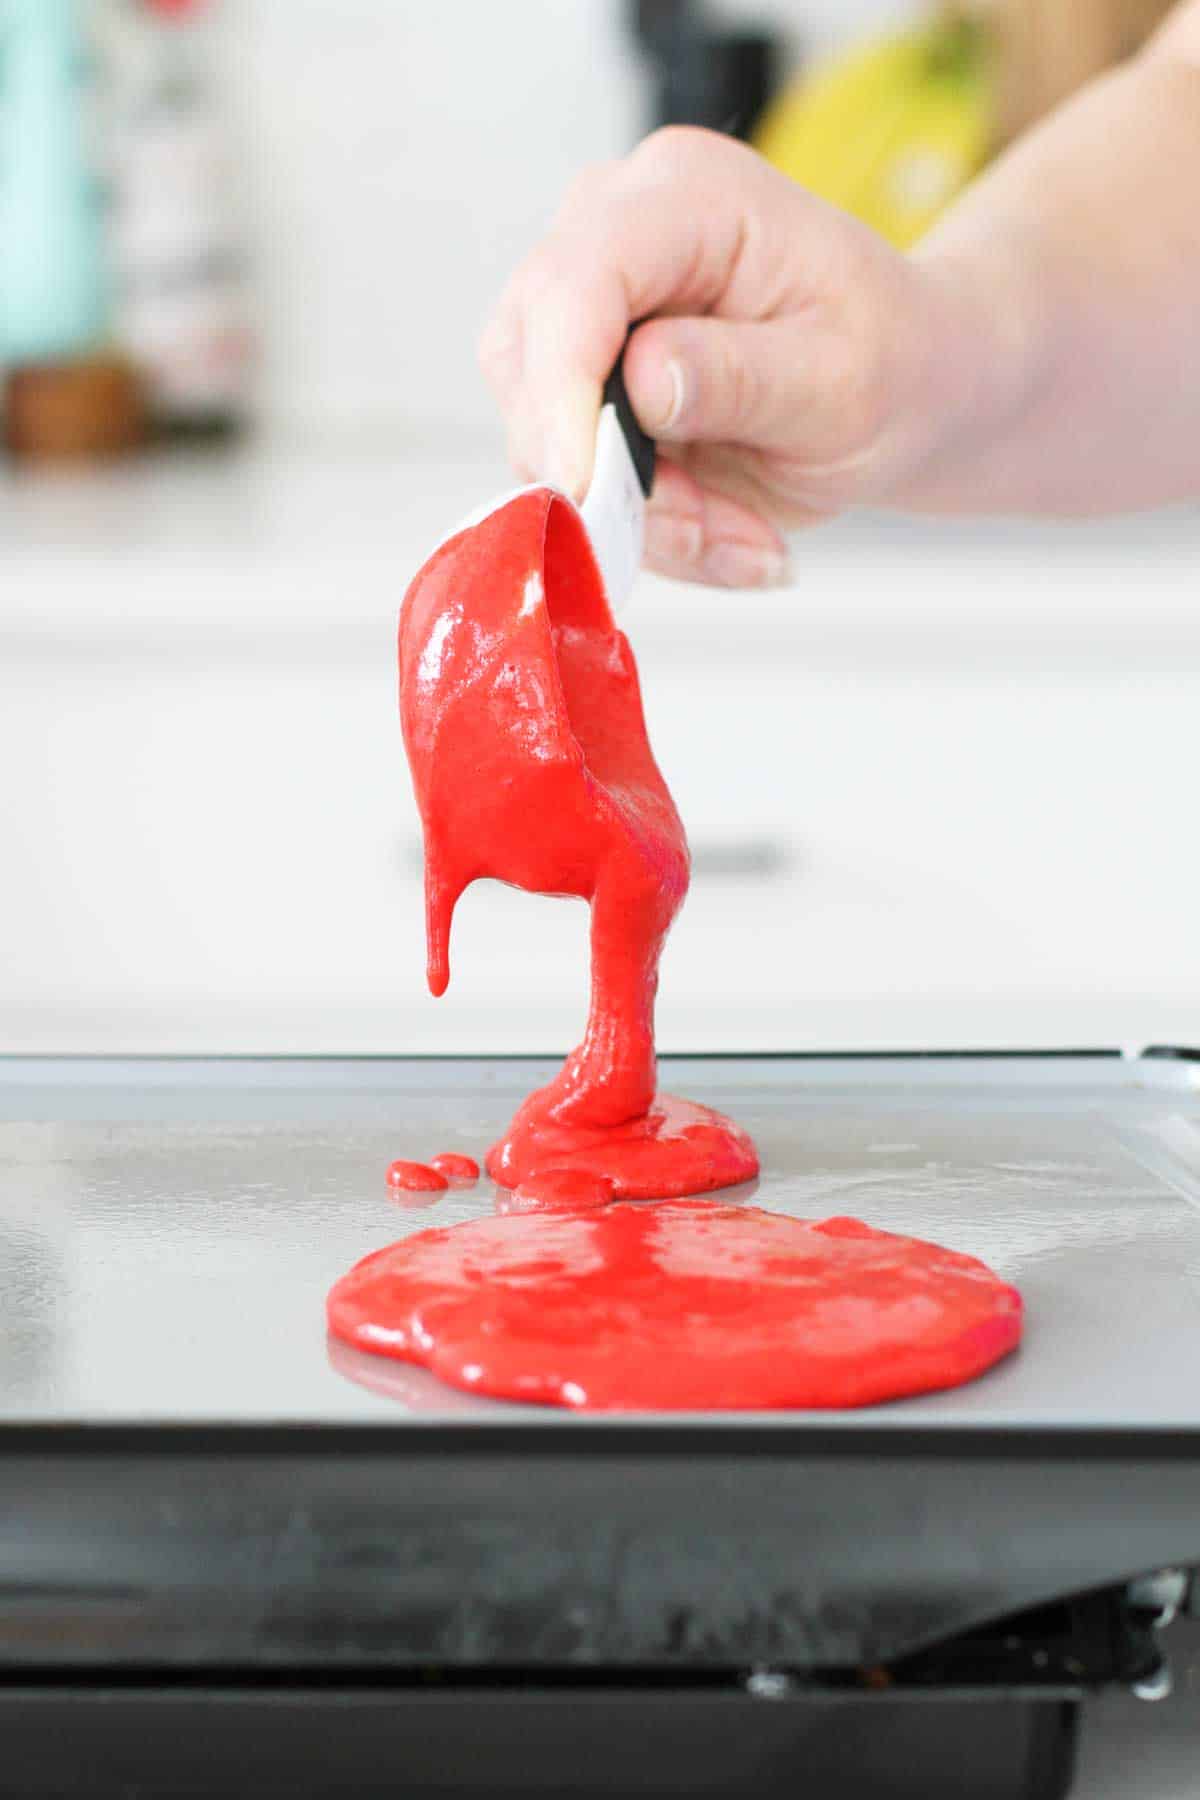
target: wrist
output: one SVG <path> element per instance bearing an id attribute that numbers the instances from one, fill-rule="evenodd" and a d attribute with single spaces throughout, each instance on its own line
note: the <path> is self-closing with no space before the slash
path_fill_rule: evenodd
<path id="1" fill-rule="evenodd" d="M 992 231 L 984 242 L 950 218 L 946 229 L 935 232 L 907 259 L 916 294 L 909 411 L 913 426 L 884 503 L 920 510 L 992 510 L 1005 504 L 998 481 L 1006 444 L 1019 435 L 1020 425 L 1044 385 L 1050 356 L 1030 261 L 1002 231 Z"/>

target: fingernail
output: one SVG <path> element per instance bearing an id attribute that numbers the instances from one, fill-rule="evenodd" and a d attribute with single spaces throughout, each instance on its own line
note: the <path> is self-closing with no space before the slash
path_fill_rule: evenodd
<path id="1" fill-rule="evenodd" d="M 786 585 L 790 574 L 788 558 L 777 549 L 757 547 L 733 542 L 716 542 L 709 546 L 703 557 L 703 575 L 713 584 L 733 588 L 768 588 Z"/>
<path id="2" fill-rule="evenodd" d="M 686 394 L 686 379 L 683 364 L 673 357 L 665 363 L 655 366 L 649 371 L 639 394 L 641 400 L 646 428 L 653 434 L 669 430 L 678 422 L 683 410 Z"/>
<path id="3" fill-rule="evenodd" d="M 543 476 L 547 483 L 576 500 L 581 502 L 588 483 L 588 475 L 582 464 L 576 445 L 564 438 L 552 437 L 548 442 L 542 464 Z"/>
<path id="4" fill-rule="evenodd" d="M 650 509 L 646 513 L 644 535 L 644 555 L 658 563 L 696 566 L 700 560 L 703 538 L 702 528 L 700 522 L 677 514 Z"/>

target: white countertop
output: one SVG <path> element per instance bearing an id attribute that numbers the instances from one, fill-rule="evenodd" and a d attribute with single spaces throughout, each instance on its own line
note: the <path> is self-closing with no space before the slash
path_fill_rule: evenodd
<path id="1" fill-rule="evenodd" d="M 383 585 L 390 621 L 401 585 L 455 520 L 512 481 L 501 460 L 474 449 L 421 451 L 370 445 L 338 451 L 259 446 L 231 454 L 185 453 L 83 474 L 0 474 L 0 560 L 3 625 L 45 628 L 60 620 L 119 629 L 171 619 L 251 624 L 280 618 L 351 625 L 376 619 Z M 1200 651 L 1200 507 L 1084 524 L 925 521 L 860 514 L 795 538 L 793 588 L 778 593 L 732 596 L 644 577 L 633 618 L 638 636 L 699 632 L 728 651 L 731 608 L 753 651 L 782 644 L 846 657 L 855 665 L 930 660 L 924 633 L 937 633 L 941 660 L 978 659 L 984 646 L 1004 660 L 1106 668 L 1128 651 L 1143 665 Z"/>

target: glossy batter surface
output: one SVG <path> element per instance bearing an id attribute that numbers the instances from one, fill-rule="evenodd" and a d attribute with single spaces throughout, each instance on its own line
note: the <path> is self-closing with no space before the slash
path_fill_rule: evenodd
<path id="1" fill-rule="evenodd" d="M 744 1180 L 758 1169 L 751 1141 L 717 1114 L 656 1098 L 653 1017 L 661 948 L 688 886 L 689 860 L 683 827 L 649 747 L 634 660 L 626 638 L 614 627 L 585 531 L 573 508 L 547 488 L 520 496 L 441 547 L 417 576 L 405 598 L 400 627 L 400 699 L 404 738 L 424 829 L 429 986 L 440 995 L 449 981 L 449 929 L 456 900 L 471 881 L 489 876 L 534 892 L 583 898 L 591 907 L 591 998 L 585 1036 L 553 1082 L 525 1102 L 505 1137 L 488 1153 L 487 1172 L 508 1187 L 563 1164 L 611 1177 L 620 1196 L 659 1196 L 701 1191 Z"/>
<path id="2" fill-rule="evenodd" d="M 480 1178 L 480 1165 L 471 1157 L 455 1152 L 442 1152 L 430 1158 L 430 1167 L 443 1176 L 450 1187 L 458 1188 L 472 1185 Z"/>
<path id="3" fill-rule="evenodd" d="M 497 1197 L 497 1212 L 504 1216 L 543 1212 L 571 1213 L 590 1210 L 610 1204 L 615 1197 L 615 1185 L 610 1177 L 570 1168 L 548 1169 L 512 1190 L 500 1188 Z"/>
<path id="4" fill-rule="evenodd" d="M 530 1181 L 547 1169 L 587 1172 L 609 1178 L 618 1197 L 630 1199 L 670 1198 L 703 1193 L 751 1179 L 758 1171 L 758 1155 L 749 1136 L 721 1113 L 697 1103 L 662 1094 L 656 1096 L 647 1112 L 618 1126 L 591 1127 L 577 1120 L 565 1123 L 548 1111 L 542 1094 L 536 1094 L 520 1108 L 504 1139 L 487 1154 L 487 1173 L 507 1187 Z"/>
<path id="5" fill-rule="evenodd" d="M 849 1408 L 956 1385 L 979 1374 L 1017 1345 L 1021 1328 L 1020 1296 L 977 1260 L 918 1240 L 874 1230 L 851 1218 L 801 1221 L 752 1207 L 694 1198 L 648 1205 L 620 1202 L 595 1210 L 496 1218 L 419 1234 L 359 1262 L 330 1292 L 327 1314 L 333 1335 L 360 1349 L 424 1365 L 455 1387 L 510 1399 L 592 1410 L 712 1410 L 758 1408 Z"/>
<path id="6" fill-rule="evenodd" d="M 445 1191 L 449 1185 L 445 1176 L 433 1166 L 399 1158 L 388 1166 L 386 1177 L 388 1184 L 393 1190 L 416 1193 Z"/>

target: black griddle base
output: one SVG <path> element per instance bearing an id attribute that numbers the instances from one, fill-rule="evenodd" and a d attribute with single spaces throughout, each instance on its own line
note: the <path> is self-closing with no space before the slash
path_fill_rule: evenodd
<path id="1" fill-rule="evenodd" d="M 1148 1570 L 1200 1564 L 1200 1456 L 1192 1436 L 929 1431 L 811 1426 L 786 1438 L 775 1427 L 679 1425 L 658 1431 L 616 1422 L 565 1435 L 537 1426 L 223 1430 L 10 1427 L 0 1462 L 0 1681 L 50 1667 L 106 1679 L 116 1672 L 253 1670 L 305 1683 L 313 1670 L 408 1679 L 431 1668 L 461 1675 L 483 1666 L 502 1677 L 656 1670 L 685 1682 L 704 1673 L 777 1666 L 817 1676 L 899 1662 L 1030 1609 L 1115 1588 Z M 1136 1679 L 1145 1671 L 1121 1667 L 1090 1679 Z"/>
<path id="2" fill-rule="evenodd" d="M 470 1688 L 445 1691 L 328 1686 L 280 1687 L 13 1687 L 0 1690 L 0 1740 L 5 1746 L 0 1792 L 32 1800 L 86 1793 L 93 1800 L 210 1800 L 213 1795 L 286 1796 L 298 1800 L 501 1800 L 504 1796 L 572 1796 L 574 1800 L 648 1796 L 716 1800 L 865 1800 L 962 1800 L 1061 1800 L 1071 1786 L 1078 1708 L 1073 1702 L 940 1697 L 932 1705 L 886 1695 L 802 1695 L 767 1701 L 732 1692 Z"/>

